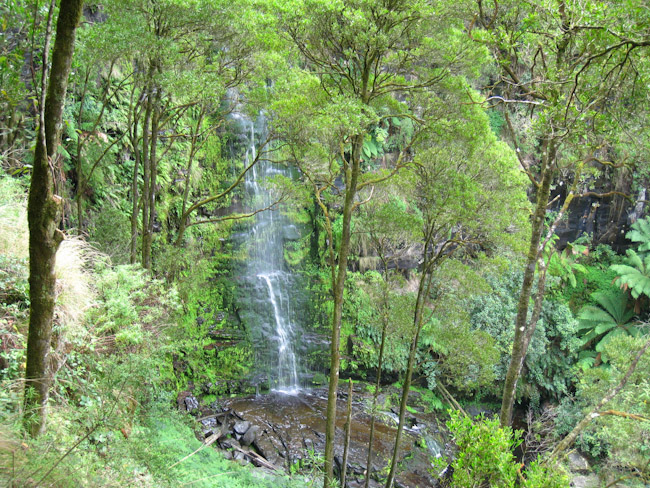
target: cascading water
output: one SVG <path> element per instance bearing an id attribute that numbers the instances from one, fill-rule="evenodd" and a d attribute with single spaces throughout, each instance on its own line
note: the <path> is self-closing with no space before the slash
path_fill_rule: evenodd
<path id="1" fill-rule="evenodd" d="M 265 372 L 269 387 L 282 392 L 296 393 L 300 388 L 297 354 L 301 329 L 298 323 L 298 315 L 293 305 L 299 295 L 297 278 L 287 269 L 284 258 L 284 242 L 296 238 L 298 230 L 278 208 L 257 213 L 245 236 L 243 244 L 247 250 L 246 265 L 241 279 L 242 287 L 241 313 L 246 321 L 255 350 L 257 363 Z M 266 208 L 273 204 L 276 197 L 269 184 L 272 177 L 278 175 L 289 176 L 287 169 L 261 158 L 246 175 L 245 184 L 249 200 L 247 210 Z M 256 146 L 265 136 L 265 120 L 261 115 L 255 122 L 236 112 L 232 117 L 240 127 L 242 144 L 246 144 L 245 165 L 250 164 L 256 156 Z"/>

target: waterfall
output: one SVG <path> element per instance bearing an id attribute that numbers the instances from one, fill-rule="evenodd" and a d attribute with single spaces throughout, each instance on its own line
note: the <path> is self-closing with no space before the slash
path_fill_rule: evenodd
<path id="1" fill-rule="evenodd" d="M 278 297 L 282 303 L 282 295 L 276 295 L 272 280 L 276 279 L 278 275 L 259 274 L 258 277 L 264 280 L 267 284 L 269 295 L 269 299 L 272 305 L 276 326 L 278 342 L 278 387 L 282 390 L 297 391 L 299 387 L 296 362 L 296 357 L 294 351 L 292 342 L 293 338 L 293 327 L 290 321 L 286 320 L 285 316 L 282 312 L 278 302 Z"/>
<path id="2" fill-rule="evenodd" d="M 294 393 L 300 390 L 299 369 L 297 354 L 301 330 L 297 311 L 294 305 L 300 294 L 297 278 L 288 270 L 284 257 L 284 241 L 295 239 L 296 229 L 278 207 L 256 214 L 243 236 L 243 245 L 247 252 L 246 263 L 240 279 L 242 283 L 240 306 L 254 346 L 258 368 L 265 372 L 269 387 L 282 392 Z M 251 211 L 271 206 L 277 198 L 269 184 L 272 177 L 278 175 L 289 177 L 289 171 L 284 167 L 261 158 L 247 173 L 245 180 L 247 199 L 246 210 Z M 255 122 L 236 112 L 232 117 L 240 126 L 240 142 L 246 146 L 244 164 L 249 165 L 256 156 L 257 146 L 266 136 L 265 119 L 261 115 Z"/>

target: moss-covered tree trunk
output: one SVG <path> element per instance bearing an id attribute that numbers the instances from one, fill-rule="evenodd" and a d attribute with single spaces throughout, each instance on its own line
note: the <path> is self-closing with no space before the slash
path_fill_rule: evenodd
<path id="1" fill-rule="evenodd" d="M 342 233 L 338 255 L 337 269 L 333 286 L 333 294 L 334 310 L 332 316 L 332 329 L 330 355 L 330 368 L 326 428 L 325 463 L 325 474 L 324 487 L 328 488 L 334 484 L 334 450 L 336 427 L 337 391 L 340 367 L 340 331 L 343 307 L 344 287 L 347 274 L 347 270 L 350 247 L 352 214 L 354 207 L 360 169 L 361 152 L 363 143 L 363 135 L 356 135 L 353 141 L 351 160 L 345 172 L 345 179 L 346 185 L 343 209 Z"/>
<path id="2" fill-rule="evenodd" d="M 369 488 L 371 475 L 373 447 L 376 418 L 376 411 L 381 385 L 381 380 L 386 341 L 386 337 L 390 320 L 389 285 L 388 263 L 385 255 L 383 249 L 379 248 L 378 253 L 382 263 L 383 274 L 382 293 L 382 326 L 379 355 L 378 354 L 377 374 L 370 412 L 371 412 L 371 419 L 369 435 L 366 474 L 364 485 L 365 488 Z"/>
<path id="3" fill-rule="evenodd" d="M 129 113 L 130 139 L 134 154 L 134 167 L 132 176 L 131 189 L 132 206 L 131 221 L 130 254 L 130 264 L 134 265 L 137 261 L 138 220 L 139 196 L 139 178 L 141 157 L 141 153 L 139 147 L 139 140 L 138 131 L 140 103 L 138 102 Z M 133 97 L 136 92 L 134 88 L 131 97 L 133 102 Z"/>
<path id="4" fill-rule="evenodd" d="M 409 354 L 400 403 L 398 424 L 389 473 L 386 482 L 386 488 L 392 488 L 397 474 L 397 464 L 401 439 L 405 423 L 405 417 L 412 378 L 420 335 L 424 322 L 424 310 L 431 286 L 433 267 L 441 257 L 444 246 L 436 253 L 430 250 L 433 246 L 435 231 L 435 222 L 430 222 L 425 229 L 422 271 L 419 281 L 414 313 L 413 324 L 414 328 L 412 340 L 410 345 Z"/>
<path id="5" fill-rule="evenodd" d="M 532 223 L 531 236 L 522 286 L 519 297 L 515 326 L 515 332 L 510 363 L 505 379 L 500 416 L 501 426 L 509 426 L 512 421 L 513 410 L 516 393 L 516 386 L 522 370 L 528 347 L 531 338 L 537 321 L 528 319 L 528 313 L 537 263 L 541 253 L 540 247 L 550 193 L 556 154 L 555 141 L 546 141 L 546 149 L 543 159 L 541 182 L 537 190 L 536 205 Z M 544 290 L 540 288 L 537 293 L 543 296 Z"/>
<path id="6" fill-rule="evenodd" d="M 149 228 L 150 180 L 151 167 L 150 158 L 150 141 L 151 137 L 150 128 L 152 116 L 153 100 L 151 84 L 147 90 L 147 95 L 145 117 L 143 124 L 141 159 L 143 170 L 143 184 L 141 200 L 142 204 L 142 266 L 148 269 L 146 262 L 150 262 L 150 247 L 146 246 L 147 236 L 147 229 Z"/>
<path id="7" fill-rule="evenodd" d="M 60 140 L 61 122 L 74 47 L 76 29 L 81 16 L 83 0 L 61 0 L 47 94 L 41 118 L 35 151 L 28 206 L 30 273 L 30 315 L 27 351 L 24 414 L 24 426 L 31 435 L 36 436 L 44 431 L 46 423 L 46 409 L 50 384 L 48 365 L 56 292 L 55 264 L 56 252 L 64 236 L 58 228 L 61 214 L 61 198 L 54 193 L 54 175 L 55 156 Z"/>

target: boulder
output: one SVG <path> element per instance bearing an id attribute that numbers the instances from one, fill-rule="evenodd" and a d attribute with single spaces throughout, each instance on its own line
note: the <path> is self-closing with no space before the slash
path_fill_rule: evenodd
<path id="1" fill-rule="evenodd" d="M 586 458 L 577 452 L 573 450 L 568 456 L 569 468 L 571 472 L 580 473 L 590 473 L 590 466 Z"/>
<path id="2" fill-rule="evenodd" d="M 248 446 L 252 444 L 255 440 L 260 429 L 260 427 L 258 426 L 253 425 L 248 429 L 242 437 L 241 440 L 241 444 L 244 446 Z"/>
<path id="3" fill-rule="evenodd" d="M 249 460 L 244 453 L 240 451 L 236 451 L 233 456 L 233 459 L 238 462 L 242 465 L 246 465 L 250 462 Z"/>
<path id="4" fill-rule="evenodd" d="M 210 418 L 203 419 L 199 422 L 202 424 L 202 432 L 206 438 L 213 434 L 218 428 L 217 418 L 213 417 L 208 417 Z"/>
<path id="5" fill-rule="evenodd" d="M 264 431 L 256 435 L 253 445 L 264 458 L 272 464 L 278 467 L 282 467 L 284 463 L 281 456 L 281 453 Z"/>
<path id="6" fill-rule="evenodd" d="M 190 412 L 194 411 L 198 411 L 199 407 L 199 402 L 189 389 L 178 394 L 177 401 L 177 405 L 180 410 L 184 410 Z"/>
<path id="7" fill-rule="evenodd" d="M 220 440 L 220 446 L 224 449 L 241 449 L 241 445 L 240 442 L 233 438 L 227 438 Z"/>
<path id="8" fill-rule="evenodd" d="M 599 488 L 601 485 L 599 478 L 594 474 L 589 475 L 580 475 L 573 478 L 570 483 L 570 487 L 575 488 Z"/>
<path id="9" fill-rule="evenodd" d="M 249 429 L 251 425 L 249 421 L 239 421 L 235 423 L 233 428 L 234 432 L 240 435 L 244 435 Z"/>
<path id="10" fill-rule="evenodd" d="M 190 395 L 185 398 L 184 403 L 188 412 L 191 412 L 199 409 L 199 403 L 197 399 L 197 398 L 192 395 Z"/>

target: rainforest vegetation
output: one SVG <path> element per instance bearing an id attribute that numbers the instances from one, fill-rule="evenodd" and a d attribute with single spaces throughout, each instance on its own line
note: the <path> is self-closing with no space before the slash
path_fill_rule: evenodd
<path id="1" fill-rule="evenodd" d="M 650 487 L 650 214 L 647 203 L 650 173 L 650 9 L 644 0 L 63 0 L 3 0 L 0 9 L 0 486 L 281 487 Z"/>

